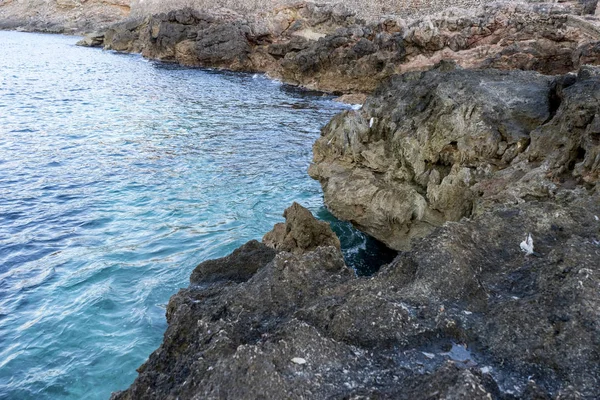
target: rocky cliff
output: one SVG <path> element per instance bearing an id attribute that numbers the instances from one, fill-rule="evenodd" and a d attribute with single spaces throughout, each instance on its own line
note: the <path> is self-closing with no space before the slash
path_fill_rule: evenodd
<path id="1" fill-rule="evenodd" d="M 227 257 L 200 264 L 192 275 L 190 286 L 172 297 L 167 308 L 168 327 L 161 345 L 138 370 L 140 375 L 128 390 L 114 394 L 112 399 L 214 399 L 218 398 L 355 399 L 595 399 L 600 392 L 600 236 L 600 199 L 597 193 L 593 196 L 578 196 L 576 201 L 552 202 L 535 201 L 499 206 L 470 220 L 445 224 L 426 239 L 416 241 L 411 251 L 402 253 L 371 279 L 357 278 L 345 264 L 338 248 L 309 243 L 310 250 L 279 251 L 258 242 L 249 242 Z M 309 213 L 296 206 L 287 212 L 286 230 L 295 242 L 301 237 L 321 238 L 324 233 Z M 526 255 L 518 246 L 529 232 L 532 236 L 536 254 Z M 316 229 L 306 236 L 308 226 Z"/>
<path id="2" fill-rule="evenodd" d="M 547 74 L 560 74 L 575 70 L 583 64 L 599 63 L 600 26 L 594 18 L 580 17 L 581 7 L 572 3 L 494 3 L 484 7 L 467 10 L 452 9 L 433 15 L 410 20 L 393 17 L 368 22 L 342 7 L 309 3 L 302 3 L 255 15 L 240 15 L 230 10 L 202 12 L 191 9 L 178 10 L 143 18 L 128 20 L 113 26 L 105 32 L 104 40 L 96 43 L 108 49 L 130 52 L 141 52 L 145 57 L 188 65 L 263 72 L 286 82 L 314 89 L 344 93 L 369 93 L 393 74 L 425 69 L 442 60 L 454 60 L 463 67 L 479 69 L 488 68 L 533 70 Z"/>
<path id="3" fill-rule="evenodd" d="M 128 19 L 88 38 L 88 44 L 188 65 L 266 72 L 294 84 L 344 93 L 367 93 L 379 86 L 360 109 L 339 114 L 326 126 L 314 147 L 314 161 L 309 173 L 322 184 L 326 203 L 332 212 L 402 252 L 371 278 L 359 278 L 344 264 L 339 241 L 329 228 L 296 203 L 285 212 L 286 221 L 265 235 L 262 243 L 251 241 L 224 258 L 203 262 L 192 273 L 189 286 L 172 297 L 167 308 L 168 327 L 161 345 L 138 370 L 139 376 L 127 390 L 113 394 L 113 399 L 309 398 L 482 399 L 597 399 L 600 392 L 600 71 L 584 64 L 600 63 L 600 35 L 596 20 L 580 17 L 595 8 L 595 1 L 546 4 L 493 4 L 477 10 L 451 11 L 407 21 L 390 17 L 369 23 L 353 13 L 328 5 L 300 4 L 257 15 L 244 15 L 228 10 L 206 12 L 190 9 Z M 48 24 L 48 30 L 58 30 L 66 21 Z M 82 10 L 72 4 L 64 10 Z"/>
<path id="4" fill-rule="evenodd" d="M 105 29 L 110 25 L 130 15 L 130 0 L 124 0 L 0 0 L 0 29 L 18 29 L 30 31 L 73 34 Z"/>
<path id="5" fill-rule="evenodd" d="M 120 51 L 141 51 L 145 56 L 190 65 L 263 71 L 301 85 L 343 92 L 366 92 L 385 80 L 360 109 L 339 114 L 324 129 L 314 148 L 314 163 L 308 172 L 322 183 L 326 203 L 332 212 L 400 251 L 400 255 L 371 278 L 358 278 L 344 263 L 336 238 L 297 204 L 286 211 L 287 220 L 265 236 L 264 243 L 250 242 L 225 258 L 201 263 L 192 274 L 190 286 L 172 297 L 167 310 L 168 328 L 162 344 L 139 369 L 140 375 L 129 389 L 114 394 L 113 399 L 299 398 L 498 399 L 596 399 L 600 393 L 600 196 L 598 181 L 600 173 L 600 72 L 584 63 L 597 63 L 598 46 L 596 24 L 574 16 L 567 5 L 490 6 L 475 13 L 448 12 L 406 24 L 392 20 L 370 25 L 350 14 L 340 14 L 312 4 L 288 7 L 257 21 L 232 14 L 203 14 L 186 9 L 116 26 L 106 32 L 103 45 Z"/>
<path id="6" fill-rule="evenodd" d="M 359 278 L 345 265 L 334 234 L 296 203 L 285 212 L 286 220 L 263 238 L 265 245 L 252 240 L 227 257 L 200 264 L 192 275 L 190 286 L 172 297 L 167 309 L 168 328 L 162 344 L 139 369 L 140 375 L 128 390 L 114 394 L 112 399 L 313 398 L 476 399 L 596 399 L 600 393 L 600 147 L 598 120 L 600 113 L 600 70 L 584 66 L 577 75 L 548 76 L 526 71 L 464 70 L 451 63 L 443 63 L 428 71 L 399 75 L 377 90 L 359 111 L 346 111 L 332 120 L 314 146 L 315 162 L 310 172 L 323 183 L 325 200 L 333 211 L 395 247 L 406 250 L 371 278 Z"/>
<path id="7" fill-rule="evenodd" d="M 322 136 L 314 146 L 314 163 L 308 172 L 321 182 L 328 207 L 339 218 L 350 220 L 360 228 L 396 249 L 407 251 L 413 238 L 425 236 L 444 223 L 479 214 L 495 204 L 519 203 L 533 199 L 545 201 L 554 199 L 564 191 L 575 187 L 594 192 L 600 173 L 600 145 L 598 129 L 600 104 L 600 83 L 596 69 L 585 67 L 577 75 L 547 76 L 531 72 L 487 70 L 477 71 L 464 70 L 451 63 L 442 63 L 430 71 L 410 73 L 395 77 L 375 92 L 359 111 L 348 111 L 334 118 L 322 131 Z"/>

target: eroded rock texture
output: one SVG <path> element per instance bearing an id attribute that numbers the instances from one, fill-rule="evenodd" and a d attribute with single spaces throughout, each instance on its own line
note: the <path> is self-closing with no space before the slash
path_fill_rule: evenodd
<path id="1" fill-rule="evenodd" d="M 98 30 L 104 30 L 110 25 L 130 15 L 130 0 L 2 0 L 0 4 L 0 29 L 20 29 L 30 31 L 77 34 Z"/>
<path id="2" fill-rule="evenodd" d="M 267 233 L 263 238 L 263 243 L 270 247 L 280 251 L 284 251 L 299 254 L 313 250 L 320 246 L 332 246 L 341 251 L 341 247 L 339 239 L 331 229 L 328 223 L 316 219 L 309 210 L 294 202 L 283 214 L 286 220 L 286 223 L 279 223 L 274 226 L 273 230 Z"/>
<path id="3" fill-rule="evenodd" d="M 334 247 L 319 247 L 303 254 L 279 253 L 256 241 L 243 246 L 229 257 L 200 264 L 190 286 L 172 297 L 167 308 L 168 328 L 162 344 L 139 369 L 140 375 L 128 390 L 113 395 L 113 399 L 313 398 L 478 399 L 595 399 L 600 391 L 600 242 L 599 199 L 585 195 L 553 203 L 536 201 L 494 208 L 473 219 L 444 225 L 369 279 L 358 279 L 344 264 L 340 251 Z M 533 236 L 536 256 L 526 256 L 518 246 L 528 232 Z"/>
<path id="4" fill-rule="evenodd" d="M 314 163 L 308 172 L 321 182 L 328 207 L 339 218 L 348 220 L 394 249 L 407 250 L 413 238 L 426 236 L 437 226 L 482 212 L 492 203 L 517 203 L 532 199 L 552 199 L 563 189 L 579 187 L 595 190 L 600 172 L 600 143 L 598 129 L 600 106 L 600 81 L 595 68 L 584 67 L 579 74 L 550 77 L 531 72 L 490 70 L 478 71 L 463 70 L 450 63 L 442 63 L 430 71 L 410 73 L 394 77 L 374 93 L 360 111 L 347 111 L 335 117 L 322 131 L 322 137 L 314 144 Z"/>
<path id="5" fill-rule="evenodd" d="M 450 9 L 437 14 L 407 21 L 392 18 L 382 19 L 376 23 L 368 23 L 339 6 L 302 3 L 258 15 L 241 15 L 228 11 L 199 12 L 190 9 L 174 11 L 138 20 L 125 21 L 114 26 L 106 32 L 104 47 L 121 51 L 140 52 L 146 57 L 193 66 L 216 67 L 239 71 L 261 71 L 290 83 L 310 88 L 343 93 L 368 93 L 393 74 L 426 69 L 442 60 L 454 60 L 462 67 L 534 70 L 547 74 L 561 74 L 575 70 L 583 64 L 599 63 L 600 24 L 594 19 L 585 19 L 580 16 L 581 8 L 572 3 L 494 4 L 471 10 Z"/>

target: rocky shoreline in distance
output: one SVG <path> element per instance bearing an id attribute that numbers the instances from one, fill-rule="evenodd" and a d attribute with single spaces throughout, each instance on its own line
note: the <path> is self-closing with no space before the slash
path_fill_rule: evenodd
<path id="1" fill-rule="evenodd" d="M 393 17 L 369 23 L 341 7 L 308 3 L 302 3 L 255 15 L 243 16 L 226 10 L 206 12 L 187 9 L 119 22 L 105 31 L 93 34 L 81 43 L 124 52 L 137 52 L 148 58 L 194 66 L 219 68 L 236 71 L 266 72 L 270 77 L 307 88 L 342 94 L 356 93 L 369 94 L 382 82 L 395 74 L 427 69 L 442 60 L 453 60 L 462 67 L 473 69 L 494 68 L 508 70 L 516 69 L 537 71 L 546 74 L 562 74 L 577 70 L 581 65 L 598 63 L 600 48 L 600 26 L 594 16 L 582 15 L 579 3 L 494 3 L 471 10 L 451 9 L 429 16 L 407 21 Z"/>
<path id="2" fill-rule="evenodd" d="M 32 32 L 69 34 L 82 35 L 91 31 L 106 29 L 114 23 L 130 16 L 132 1 L 128 0 L 1 0 L 0 5 L 0 29 L 9 30 L 16 30 Z"/>

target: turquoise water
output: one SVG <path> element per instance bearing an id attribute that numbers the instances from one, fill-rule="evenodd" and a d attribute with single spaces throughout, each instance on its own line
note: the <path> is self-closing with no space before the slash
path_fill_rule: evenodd
<path id="1" fill-rule="evenodd" d="M 347 107 L 320 94 L 303 92 L 256 75 L 185 69 L 147 61 L 139 57 L 76 47 L 77 38 L 0 31 L 0 261 L 0 399 L 105 399 L 115 390 L 126 388 L 136 376 L 136 369 L 160 343 L 166 326 L 164 314 L 169 297 L 186 284 L 193 267 L 203 260 L 223 256 L 250 239 L 258 239 L 281 219 L 282 210 L 296 200 L 326 219 L 334 220 L 323 208 L 320 187 L 305 174 L 319 130 L 334 114 Z M 345 254 L 359 266 L 370 243 L 346 224 L 335 222 L 336 230 L 345 234 Z"/>

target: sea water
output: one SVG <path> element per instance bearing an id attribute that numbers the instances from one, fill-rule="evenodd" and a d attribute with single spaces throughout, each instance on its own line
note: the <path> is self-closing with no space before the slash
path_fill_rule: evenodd
<path id="1" fill-rule="evenodd" d="M 166 327 L 165 306 L 170 296 L 186 285 L 192 269 L 203 260 L 224 256 L 250 239 L 259 239 L 277 222 L 282 222 L 282 211 L 295 200 L 330 222 L 343 239 L 345 259 L 363 274 L 380 264 L 378 246 L 346 224 L 335 220 L 324 208 L 319 184 L 306 176 L 313 144 L 322 126 L 335 114 L 349 107 L 321 94 L 302 91 L 256 75 L 183 68 L 169 64 L 151 62 L 136 56 L 74 46 L 78 38 L 0 31 L 0 399 L 106 399 L 114 391 L 126 388 L 136 378 L 135 370 L 160 343 Z"/>

